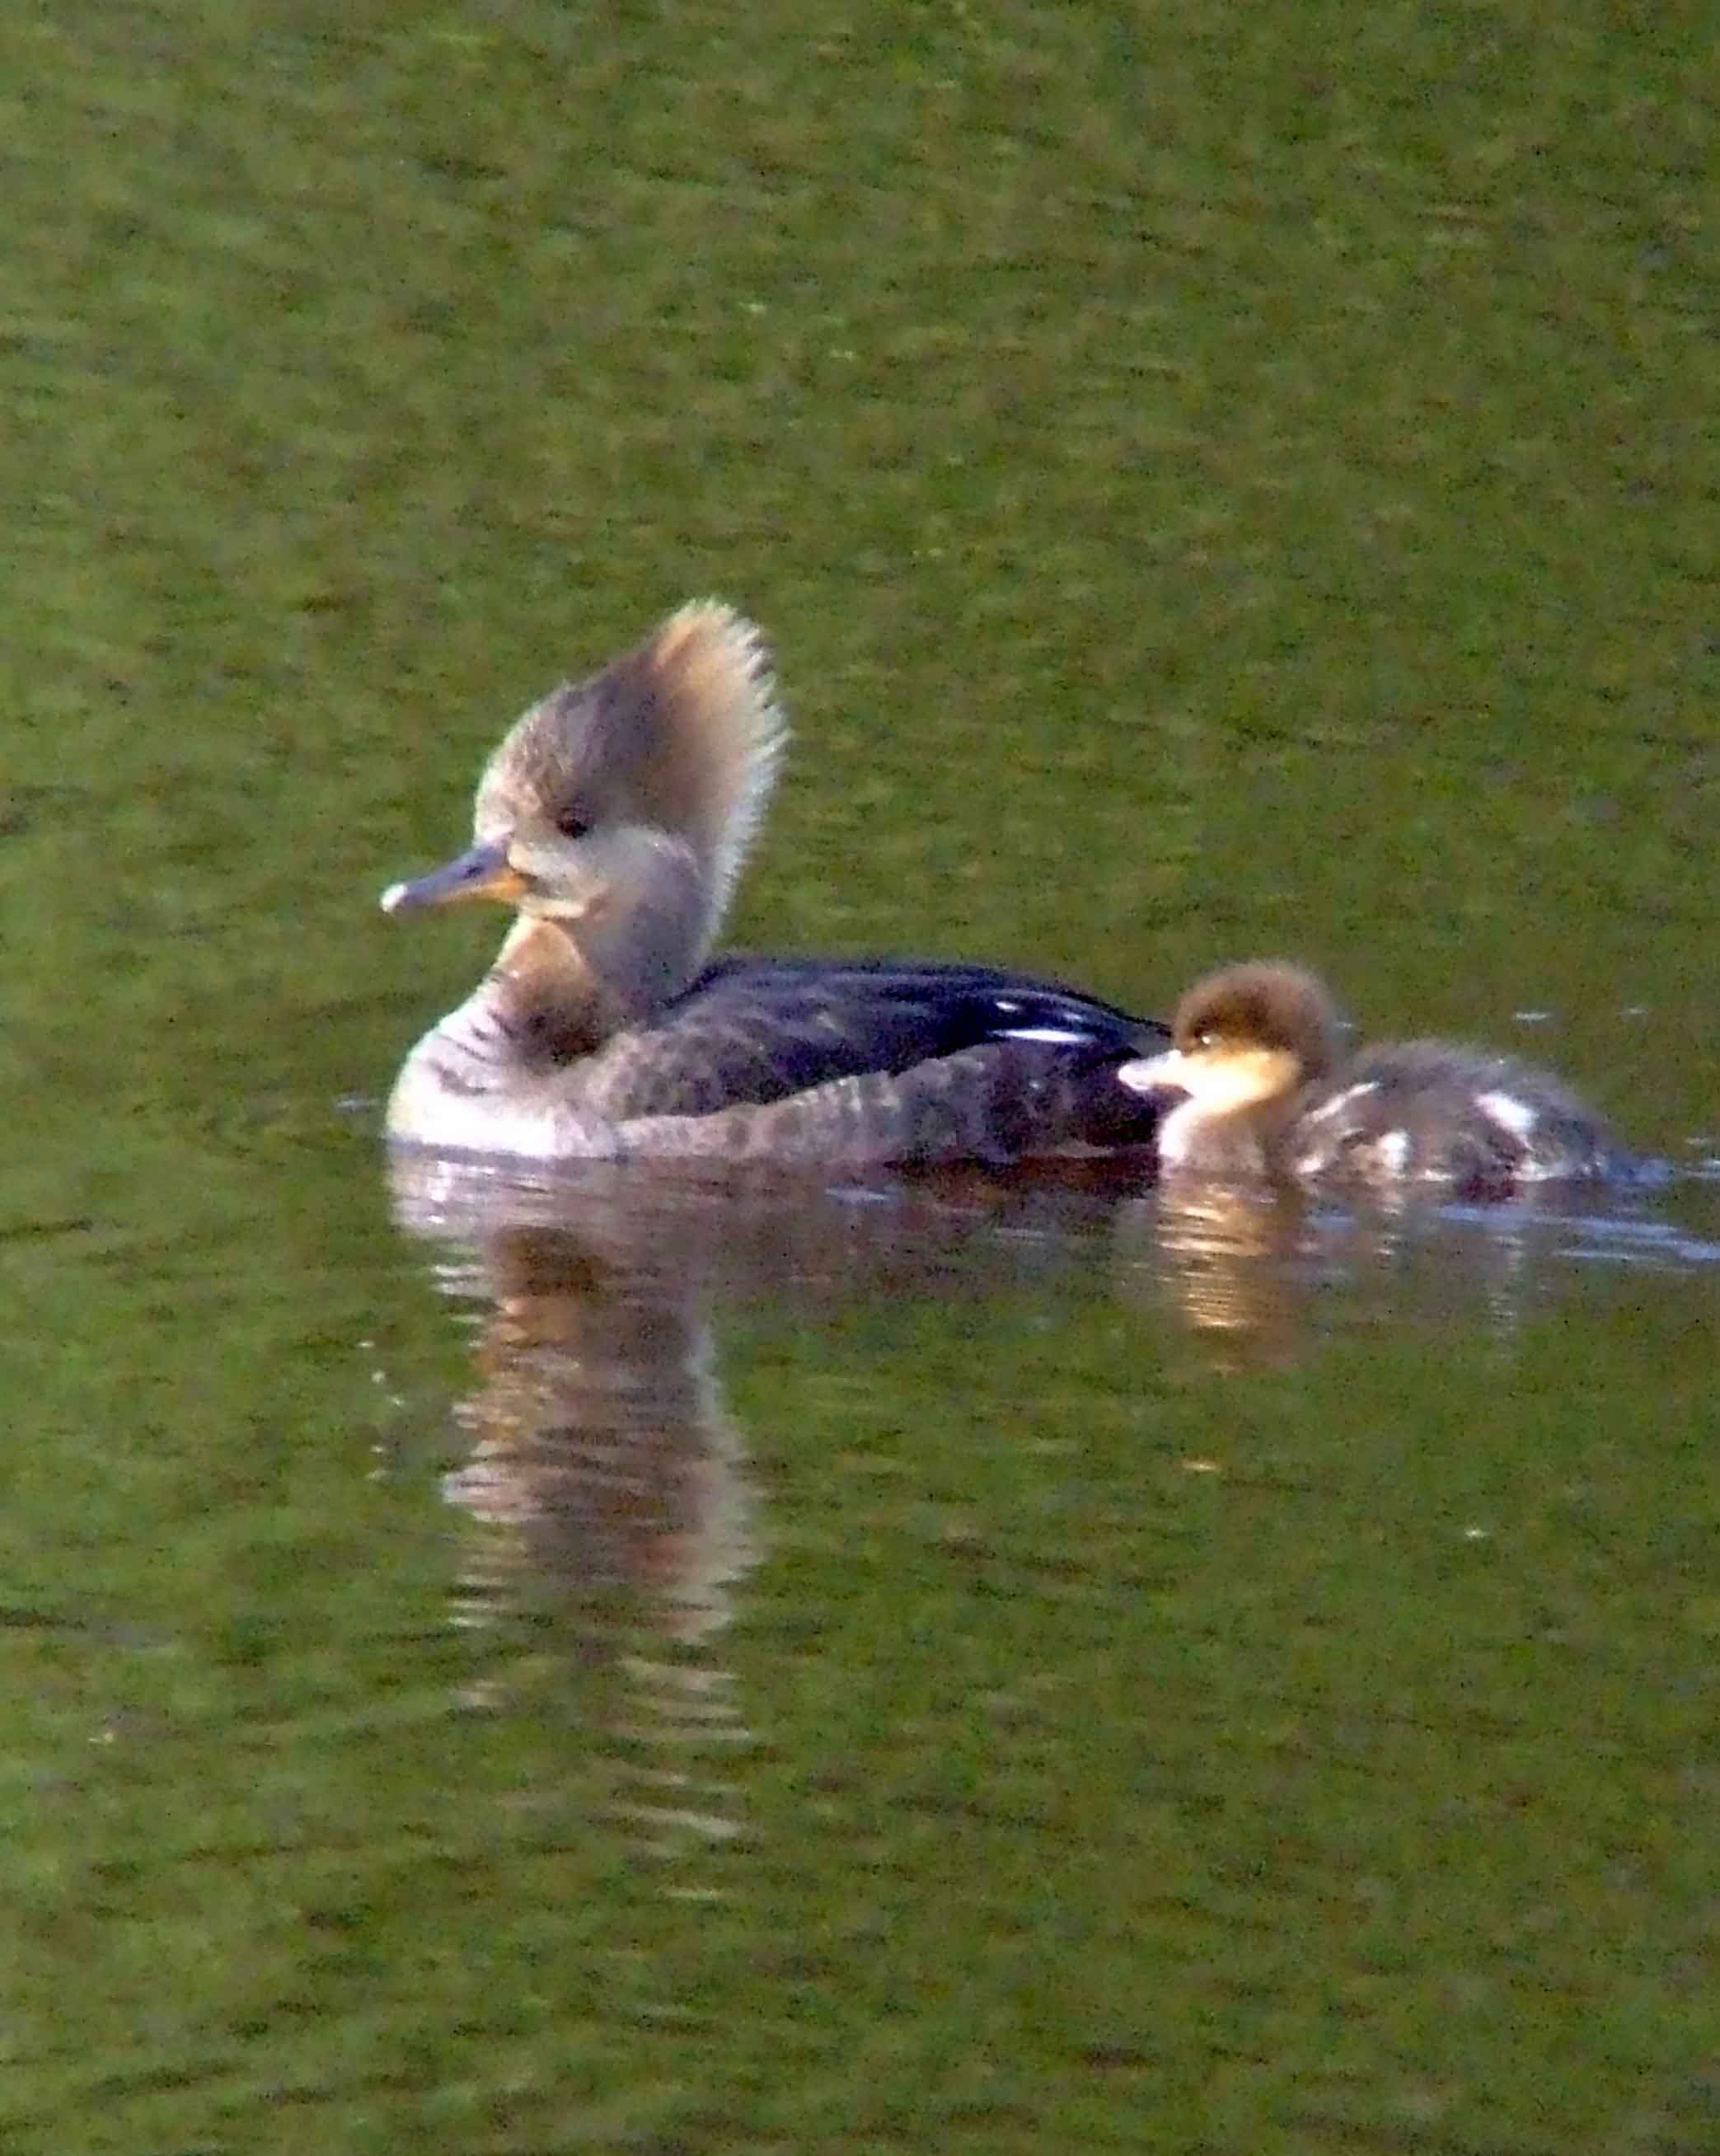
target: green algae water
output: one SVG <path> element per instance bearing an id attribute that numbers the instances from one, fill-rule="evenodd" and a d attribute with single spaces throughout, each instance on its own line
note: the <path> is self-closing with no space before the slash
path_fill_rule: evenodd
<path id="1" fill-rule="evenodd" d="M 181 5 L 18 12 L 0 28 L 6 165 L 0 881 L 9 923 L 0 1253 L 8 1291 L 0 2139 L 9 2151 L 1184 2149 L 1707 2152 L 1720 2131 L 1715 1932 L 1716 888 L 1716 49 L 1698 12 L 1610 7 L 726 9 Z M 1555 1063 L 1669 1176 L 1594 1206 L 1389 1214 L 990 1184 L 770 1192 L 388 1178 L 376 1109 L 404 1049 L 485 963 L 500 922 L 387 923 L 376 894 L 460 838 L 478 767 L 514 711 L 707 590 L 755 613 L 773 641 L 797 738 L 737 911 L 742 944 L 1008 960 L 1162 1014 L 1194 973 L 1260 952 L 1317 964 L 1368 1033 L 1454 1032 Z"/>

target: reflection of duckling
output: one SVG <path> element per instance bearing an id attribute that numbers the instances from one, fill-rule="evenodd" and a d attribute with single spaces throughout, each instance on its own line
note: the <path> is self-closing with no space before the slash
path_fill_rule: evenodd
<path id="1" fill-rule="evenodd" d="M 473 994 L 415 1046 L 402 1070 L 387 1111 L 390 1138 L 444 1149 L 563 1160 L 640 1153 L 808 1162 L 983 1159 L 1151 1142 L 1158 1104 L 1117 1082 L 1119 1066 L 1163 1045 L 1165 1029 L 1058 985 L 985 967 L 902 962 L 737 959 L 705 963 L 773 778 L 785 732 L 759 633 L 727 608 L 710 601 L 683 607 L 635 649 L 584 683 L 562 686 L 518 720 L 490 759 L 475 797 L 474 847 L 449 866 L 383 895 L 390 914 L 469 897 L 501 898 L 518 911 L 493 968 Z"/>
<path id="2" fill-rule="evenodd" d="M 1343 1061 L 1337 1016 L 1325 988 L 1313 975 L 1291 964 L 1254 961 L 1204 978 L 1183 995 L 1175 1013 L 1173 1050 L 1123 1067 L 1122 1081 L 1144 1091 L 1175 1087 L 1189 1097 L 1167 1110 L 1158 1137 L 1164 1167 L 1216 1175 L 1271 1174 L 1309 1179 L 1337 1173 L 1379 1184 L 1415 1180 L 1453 1182 L 1478 1191 L 1504 1191 L 1522 1182 L 1599 1177 L 1625 1172 L 1629 1162 L 1606 1131 L 1556 1078 L 1505 1056 L 1427 1040 L 1370 1047 Z"/>

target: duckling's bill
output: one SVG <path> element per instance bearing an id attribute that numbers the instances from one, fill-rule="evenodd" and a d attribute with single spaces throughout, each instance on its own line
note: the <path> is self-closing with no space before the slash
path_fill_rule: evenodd
<path id="1" fill-rule="evenodd" d="M 1164 1089 L 1185 1093 L 1190 1090 L 1189 1060 L 1180 1050 L 1172 1048 L 1153 1056 L 1134 1059 L 1120 1065 L 1116 1074 L 1118 1083 L 1144 1096 Z"/>
<path id="2" fill-rule="evenodd" d="M 476 899 L 493 900 L 515 906 L 527 889 L 526 880 L 509 863 L 505 843 L 493 842 L 475 845 L 453 860 L 416 879 L 394 883 L 383 892 L 379 903 L 383 912 L 392 915 Z"/>

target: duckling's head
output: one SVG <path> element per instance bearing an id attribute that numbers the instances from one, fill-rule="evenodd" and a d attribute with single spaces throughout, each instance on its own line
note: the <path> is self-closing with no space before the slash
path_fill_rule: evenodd
<path id="1" fill-rule="evenodd" d="M 1173 1048 L 1161 1055 L 1128 1064 L 1118 1073 L 1122 1081 L 1140 1091 L 1173 1088 L 1187 1095 L 1204 1117 L 1242 1113 L 1288 1101 L 1305 1084 L 1327 1075 L 1338 1059 L 1341 1026 L 1324 986 L 1311 972 L 1283 961 L 1253 961 L 1225 968 L 1197 981 L 1181 998 L 1173 1019 Z"/>
<path id="2" fill-rule="evenodd" d="M 786 733 L 767 650 L 757 629 L 729 608 L 710 599 L 682 607 L 635 648 L 588 680 L 562 685 L 516 721 L 490 758 L 475 794 L 473 848 L 443 868 L 385 891 L 381 906 L 391 914 L 476 897 L 502 900 L 537 924 L 552 924 L 571 939 L 581 958 L 628 1003 L 646 1006 L 684 984 L 708 951 L 768 798 Z"/>

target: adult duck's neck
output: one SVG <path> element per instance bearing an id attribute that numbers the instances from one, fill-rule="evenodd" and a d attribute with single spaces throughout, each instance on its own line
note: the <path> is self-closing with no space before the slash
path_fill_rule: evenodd
<path id="1" fill-rule="evenodd" d="M 521 917 L 510 932 L 489 973 L 454 1018 L 470 1021 L 463 1029 L 475 1058 L 537 1074 L 591 1054 L 626 1026 L 648 1014 L 648 1006 L 607 980 L 591 966 L 576 939 L 555 921 Z"/>
<path id="2" fill-rule="evenodd" d="M 510 932 L 489 973 L 468 999 L 437 1029 L 462 1066 L 467 1084 L 490 1086 L 565 1067 L 602 1048 L 622 1031 L 646 1022 L 692 980 L 703 952 L 694 937 L 635 907 L 610 914 L 600 901 L 569 924 L 553 917 L 521 916 Z"/>

